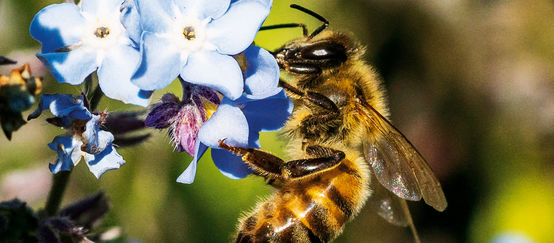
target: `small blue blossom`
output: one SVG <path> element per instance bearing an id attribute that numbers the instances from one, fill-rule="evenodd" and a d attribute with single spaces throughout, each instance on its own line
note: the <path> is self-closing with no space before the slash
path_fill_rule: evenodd
<path id="1" fill-rule="evenodd" d="M 142 31 L 140 40 L 142 60 L 140 65 L 132 80 L 140 89 L 153 90 L 164 88 L 179 76 L 185 81 L 214 89 L 221 93 L 226 97 L 232 100 L 236 99 L 243 94 L 244 82 L 240 66 L 232 56 L 243 52 L 252 42 L 258 30 L 269 13 L 272 4 L 271 0 L 162 0 L 158 1 L 146 0 L 135 0 L 138 13 L 134 15 L 138 20 Z M 138 22 L 128 19 L 123 22 Z M 130 36 L 139 36 L 136 32 Z"/>
<path id="2" fill-rule="evenodd" d="M 61 94 L 54 94 L 52 95 L 42 95 L 39 105 L 36 111 L 31 114 L 28 119 L 32 119 L 38 117 L 43 111 L 48 109 L 55 117 L 49 119 L 49 122 L 64 128 L 68 131 L 63 135 L 56 136 L 52 142 L 48 144 L 49 148 L 57 152 L 58 156 L 56 163 L 50 165 L 51 172 L 55 174 L 61 171 L 66 171 L 70 170 L 84 157 L 91 172 L 98 178 L 106 171 L 116 169 L 125 163 L 121 155 L 118 154 L 113 145 L 114 136 L 110 132 L 99 129 L 106 114 L 97 115 L 90 112 L 84 105 L 84 98 L 81 96 L 76 96 Z"/>
<path id="3" fill-rule="evenodd" d="M 259 132 L 264 131 L 272 131 L 279 130 L 284 124 L 292 111 L 292 104 L 282 89 L 278 88 L 278 93 L 262 99 L 258 99 L 251 95 L 244 95 L 234 101 L 224 98 L 217 110 L 210 119 L 203 124 L 198 133 L 198 138 L 196 142 L 194 158 L 185 171 L 181 174 L 177 180 L 178 182 L 190 184 L 194 181 L 198 161 L 206 151 L 208 147 L 212 148 L 211 153 L 212 159 L 219 170 L 226 176 L 233 179 L 238 179 L 246 177 L 254 171 L 243 161 L 241 157 L 233 154 L 226 150 L 219 148 L 219 141 L 224 139 L 227 144 L 240 147 L 260 148 L 259 139 Z"/>
<path id="4" fill-rule="evenodd" d="M 139 64 L 140 56 L 136 43 L 131 40 L 125 26 L 121 23 L 121 19 L 132 13 L 127 5 L 122 6 L 123 0 L 82 0 L 79 6 L 72 3 L 53 4 L 46 7 L 36 14 L 30 26 L 30 32 L 33 38 L 41 42 L 43 51 L 37 55 L 59 82 L 77 85 L 83 82 L 87 76 L 97 70 L 99 86 L 106 96 L 128 103 L 145 106 L 149 103 L 150 92 L 141 90 L 130 81 L 131 77 Z M 132 33 L 137 32 L 131 29 Z"/>
<path id="5" fill-rule="evenodd" d="M 245 64 L 244 81 L 245 92 L 242 96 L 235 100 L 224 97 L 213 89 L 184 82 L 181 82 L 183 86 L 183 102 L 171 94 L 167 94 L 162 97 L 162 102 L 154 105 L 145 121 L 145 125 L 159 129 L 170 128 L 170 135 L 178 151 L 185 151 L 195 157 L 184 173 L 180 175 L 177 181 L 183 183 L 192 183 L 195 178 L 197 163 L 210 146 L 212 150 L 212 159 L 221 172 L 229 178 L 238 179 L 248 175 L 253 171 L 243 162 L 240 157 L 218 147 L 219 140 L 225 139 L 226 143 L 243 147 L 260 148 L 259 139 L 259 132 L 277 130 L 282 127 L 292 111 L 292 103 L 286 96 L 284 90 L 277 87 L 279 75 L 279 68 L 273 56 L 264 49 L 251 45 L 244 53 Z"/>

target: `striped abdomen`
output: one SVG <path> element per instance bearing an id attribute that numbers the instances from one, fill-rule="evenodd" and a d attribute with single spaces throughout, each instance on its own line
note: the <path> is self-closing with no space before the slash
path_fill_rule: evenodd
<path id="1" fill-rule="evenodd" d="M 334 238 L 341 232 L 343 225 L 357 213 L 367 198 L 367 177 L 358 166 L 349 160 L 345 159 L 335 168 L 309 177 L 288 182 L 277 192 L 272 197 L 258 205 L 256 209 L 241 220 L 236 242 L 315 242 L 328 241 Z"/>

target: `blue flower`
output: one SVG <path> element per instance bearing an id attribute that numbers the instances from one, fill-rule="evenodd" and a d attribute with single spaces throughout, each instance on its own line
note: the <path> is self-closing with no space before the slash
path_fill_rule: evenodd
<path id="1" fill-rule="evenodd" d="M 212 159 L 221 172 L 229 178 L 238 179 L 248 175 L 253 171 L 239 157 L 218 147 L 219 140 L 225 139 L 225 142 L 232 145 L 244 147 L 259 148 L 259 132 L 278 130 L 283 126 L 292 111 L 292 103 L 286 96 L 284 90 L 277 87 L 279 75 L 279 70 L 276 62 L 272 55 L 265 50 L 251 45 L 244 53 L 246 68 L 244 76 L 245 93 L 235 101 L 217 94 L 213 89 L 182 82 L 184 97 L 182 102 L 172 94 L 166 94 L 162 99 L 162 103 L 155 104 L 145 122 L 146 126 L 157 128 L 170 128 L 170 135 L 178 151 L 186 151 L 194 157 L 187 169 L 179 177 L 177 181 L 183 183 L 192 183 L 196 173 L 197 163 L 210 146 L 212 150 Z"/>
<path id="2" fill-rule="evenodd" d="M 237 99 L 243 94 L 244 82 L 240 66 L 232 56 L 243 52 L 252 42 L 259 28 L 269 13 L 272 4 L 272 0 L 209 0 L 162 0 L 158 1 L 146 0 L 135 0 L 140 24 L 142 31 L 140 43 L 142 59 L 140 67 L 134 75 L 132 81 L 139 87 L 146 90 L 154 90 L 163 88 L 170 84 L 177 76 L 190 83 L 208 87 L 218 91 L 231 100 Z"/>
<path id="3" fill-rule="evenodd" d="M 198 161 L 206 151 L 208 147 L 212 148 L 211 153 L 212 159 L 219 170 L 226 176 L 233 179 L 239 179 L 245 177 L 253 172 L 249 166 L 243 161 L 241 157 L 235 155 L 226 150 L 220 149 L 218 144 L 220 140 L 224 139 L 226 143 L 234 146 L 254 148 L 260 148 L 259 139 L 259 132 L 264 131 L 272 131 L 279 130 L 284 124 L 292 111 L 292 104 L 283 90 L 279 88 L 279 92 L 274 95 L 259 100 L 252 95 L 245 95 L 234 101 L 224 98 L 217 110 L 208 121 L 205 122 L 198 132 L 198 137 L 196 144 L 194 158 L 185 171 L 181 174 L 177 180 L 178 182 L 190 184 L 194 181 Z"/>
<path id="4" fill-rule="evenodd" d="M 128 103 L 145 106 L 149 103 L 149 97 L 151 93 L 141 90 L 130 81 L 131 77 L 139 64 L 140 56 L 136 43 L 131 40 L 125 26 L 121 23 L 121 19 L 132 13 L 127 5 L 122 6 L 123 0 L 81 0 L 80 7 L 72 3 L 65 3 L 49 5 L 36 14 L 30 26 L 30 32 L 33 38 L 41 42 L 42 46 L 42 53 L 36 54 L 59 82 L 77 85 L 83 82 L 85 78 L 97 70 L 99 85 L 106 96 Z"/>
<path id="5" fill-rule="evenodd" d="M 49 166 L 52 173 L 56 173 L 70 170 L 84 157 L 91 172 L 98 178 L 106 171 L 116 169 L 125 163 L 121 155 L 118 154 L 112 143 L 114 139 L 113 135 L 109 132 L 100 129 L 100 126 L 106 115 L 105 113 L 98 115 L 91 113 L 84 105 L 84 98 L 81 96 L 76 96 L 61 94 L 55 94 L 51 95 L 42 95 L 39 105 L 35 111 L 30 115 L 28 119 L 32 119 L 37 117 L 41 114 L 43 110 L 49 109 L 55 117 L 49 119 L 49 122 L 67 129 L 67 134 L 56 136 L 52 142 L 48 144 L 49 148 L 57 152 L 58 156 L 56 163 Z"/>

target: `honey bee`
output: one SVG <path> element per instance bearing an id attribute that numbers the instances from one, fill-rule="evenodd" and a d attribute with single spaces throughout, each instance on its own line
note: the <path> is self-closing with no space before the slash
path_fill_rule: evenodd
<path id="1" fill-rule="evenodd" d="M 220 141 L 219 146 L 240 156 L 257 174 L 266 178 L 270 184 L 279 188 L 271 197 L 260 203 L 240 220 L 235 242 L 324 242 L 332 240 L 340 234 L 346 222 L 355 217 L 367 201 L 369 206 L 390 223 L 411 227 L 416 241 L 419 241 L 405 200 L 417 201 L 423 198 L 426 203 L 441 212 L 448 206 L 441 186 L 428 165 L 410 142 L 391 123 L 382 85 L 376 73 L 362 59 L 364 48 L 348 35 L 343 33 L 327 30 L 328 21 L 312 11 L 294 4 L 290 6 L 309 14 L 322 21 L 323 25 L 309 35 L 304 24 L 286 24 L 262 27 L 266 29 L 293 27 L 303 27 L 304 37 L 287 43 L 273 53 L 282 71 L 290 76 L 290 81 L 281 79 L 280 83 L 294 103 L 294 109 L 283 131 L 290 138 L 288 154 L 297 160 L 285 161 L 270 153 L 259 149 L 235 147 Z"/>

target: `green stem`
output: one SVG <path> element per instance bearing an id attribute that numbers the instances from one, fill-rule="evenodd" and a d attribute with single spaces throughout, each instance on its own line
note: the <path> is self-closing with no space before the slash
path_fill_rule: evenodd
<path id="1" fill-rule="evenodd" d="M 102 89 L 101 91 L 99 84 L 94 90 L 92 95 L 90 99 L 90 111 L 93 112 L 97 107 L 100 101 L 103 96 L 103 94 Z"/>
<path id="2" fill-rule="evenodd" d="M 83 93 L 88 96 L 89 93 L 91 89 L 93 83 L 93 79 L 92 74 L 88 76 L 87 77 L 85 80 L 83 89 Z"/>
<path id="3" fill-rule="evenodd" d="M 53 181 L 47 200 L 45 207 L 45 212 L 46 216 L 52 216 L 56 215 L 60 207 L 61 202 L 68 183 L 70 177 L 71 171 L 61 171 L 53 176 Z"/>

